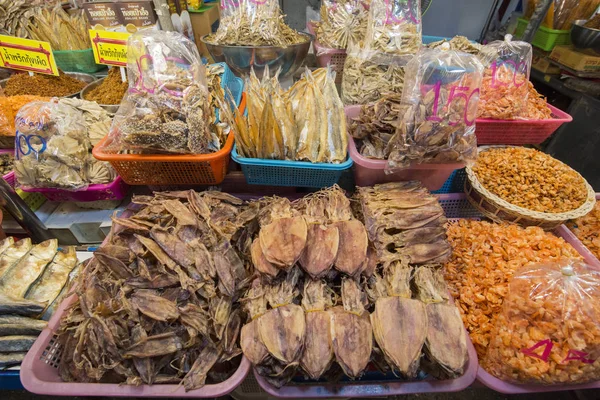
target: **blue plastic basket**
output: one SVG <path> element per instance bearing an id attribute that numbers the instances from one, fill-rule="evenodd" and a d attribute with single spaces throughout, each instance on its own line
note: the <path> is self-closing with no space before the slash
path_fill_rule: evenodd
<path id="1" fill-rule="evenodd" d="M 440 189 L 431 193 L 438 194 L 460 193 L 464 192 L 464 183 L 466 179 L 466 172 L 464 168 L 462 169 L 456 170 L 452 173 L 448 179 Z"/>
<path id="2" fill-rule="evenodd" d="M 226 63 L 216 63 L 224 68 L 224 72 L 221 76 L 221 86 L 225 92 L 225 98 L 231 102 L 232 102 L 231 106 L 237 108 L 240 104 L 244 88 L 244 81 L 240 78 L 235 76 L 231 70 Z M 217 109 L 216 117 L 219 121 L 219 110 Z"/>
<path id="3" fill-rule="evenodd" d="M 232 159 L 240 165 L 248 184 L 297 187 L 320 188 L 331 186 L 337 183 L 344 171 L 350 169 L 353 163 L 352 159 L 349 156 L 346 161 L 340 164 L 318 163 L 278 160 L 271 160 L 239 157 L 235 144 L 231 154 Z"/>

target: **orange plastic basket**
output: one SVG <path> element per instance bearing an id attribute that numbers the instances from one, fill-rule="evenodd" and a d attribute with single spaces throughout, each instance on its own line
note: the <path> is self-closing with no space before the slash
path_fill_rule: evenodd
<path id="1" fill-rule="evenodd" d="M 230 155 L 234 142 L 234 135 L 230 133 L 222 149 L 214 153 L 198 155 L 182 155 L 120 154 L 106 149 L 110 143 L 109 135 L 105 136 L 94 148 L 92 152 L 96 159 L 109 162 L 125 182 L 130 185 L 214 185 L 219 184 L 224 180 L 230 160 Z M 243 114 L 246 103 L 246 96 L 244 92 L 239 108 Z"/>

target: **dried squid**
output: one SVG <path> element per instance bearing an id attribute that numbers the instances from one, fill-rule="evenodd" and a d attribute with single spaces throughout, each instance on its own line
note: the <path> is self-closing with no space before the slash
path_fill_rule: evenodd
<path id="1" fill-rule="evenodd" d="M 245 296 L 244 300 L 246 309 L 251 320 L 242 327 L 240 337 L 240 342 L 243 353 L 249 359 L 254 366 L 260 364 L 265 360 L 269 354 L 267 348 L 263 345 L 258 332 L 258 324 L 257 319 L 267 312 L 267 300 L 265 296 L 264 289 L 259 280 L 255 280 L 251 288 Z"/>
<path id="2" fill-rule="evenodd" d="M 335 354 L 336 360 L 347 376 L 354 379 L 360 377 L 370 360 L 373 342 L 373 333 L 368 313 L 365 309 L 364 303 L 366 299 L 358 284 L 352 278 L 342 278 L 342 298 L 343 306 L 334 307 L 330 311 L 331 342 Z"/>
<path id="3" fill-rule="evenodd" d="M 411 299 L 410 280 L 412 269 L 406 264 L 396 261 L 385 270 L 385 281 L 387 288 L 387 296 L 377 299 L 374 310 L 370 317 L 376 342 L 384 353 L 389 364 L 407 378 L 415 378 L 418 372 L 423 346 L 427 337 L 428 329 L 427 314 L 425 304 L 418 300 Z"/>
<path id="4" fill-rule="evenodd" d="M 334 355 L 330 339 L 330 314 L 325 310 L 333 305 L 332 294 L 331 290 L 324 281 L 309 281 L 305 286 L 302 301 L 302 305 L 305 311 L 306 329 L 305 342 L 303 354 L 300 360 L 302 368 L 310 378 L 317 380 L 328 370 L 334 359 Z"/>

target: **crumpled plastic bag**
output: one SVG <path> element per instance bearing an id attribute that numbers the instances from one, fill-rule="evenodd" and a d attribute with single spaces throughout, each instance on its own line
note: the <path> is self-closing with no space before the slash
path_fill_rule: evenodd
<path id="1" fill-rule="evenodd" d="M 211 128 L 216 122 L 216 114 L 212 106 L 206 76 L 206 69 L 202 63 L 196 46 L 184 36 L 176 32 L 152 31 L 143 31 L 133 34 L 128 41 L 128 63 L 127 68 L 129 89 L 114 119 L 106 149 L 120 151 L 136 150 L 151 153 L 204 154 L 218 151 L 221 147 L 220 136 Z"/>
<path id="2" fill-rule="evenodd" d="M 496 41 L 484 46 L 490 62 L 485 71 L 481 89 L 479 112 L 479 118 L 510 119 L 526 119 L 528 115 L 529 82 L 532 59 L 532 45 L 522 41 L 513 41 L 511 35 L 506 35 L 504 40 Z"/>
<path id="3" fill-rule="evenodd" d="M 465 53 L 449 50 L 428 49 L 421 52 L 407 64 L 402 104 L 408 106 L 407 114 L 399 116 L 398 128 L 388 145 L 389 152 L 387 173 L 392 173 L 397 169 L 407 168 L 414 164 L 435 163 L 461 163 L 470 164 L 475 161 L 477 153 L 475 126 L 483 66 L 476 56 Z"/>
<path id="4" fill-rule="evenodd" d="M 485 370 L 502 380 L 513 383 L 550 385 L 582 383 L 600 380 L 600 271 L 581 261 L 564 259 L 557 262 L 541 263 L 522 268 L 515 273 L 509 284 L 508 294 L 504 300 L 502 311 L 495 319 L 486 357 L 481 362 Z"/>
<path id="5" fill-rule="evenodd" d="M 317 50 L 317 56 L 322 55 L 328 48 L 345 49 L 352 43 L 356 43 L 363 40 L 366 33 L 368 17 L 369 0 L 322 0 L 321 4 L 320 13 L 321 20 L 317 25 L 316 33 L 318 42 L 326 48 Z"/>

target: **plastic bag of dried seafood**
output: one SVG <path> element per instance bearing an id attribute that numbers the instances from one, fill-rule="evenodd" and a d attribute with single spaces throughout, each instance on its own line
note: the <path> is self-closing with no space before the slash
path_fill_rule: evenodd
<path id="1" fill-rule="evenodd" d="M 495 41 L 483 47 L 491 58 L 486 68 L 481 88 L 480 105 L 480 118 L 496 118 L 500 116 L 504 119 L 526 119 L 528 114 L 529 81 L 532 59 L 532 45 L 526 42 L 512 40 L 512 35 L 506 35 L 505 40 Z M 499 110 L 505 110 L 504 114 Z"/>
<path id="2" fill-rule="evenodd" d="M 388 172 L 415 164 L 430 163 L 473 163 L 477 154 L 475 126 L 483 66 L 476 56 L 465 53 L 449 50 L 428 50 L 423 51 L 407 64 L 406 70 L 405 85 L 402 103 L 409 106 L 408 112 L 400 116 L 398 127 L 389 144 L 391 150 L 388 160 Z"/>
<path id="3" fill-rule="evenodd" d="M 349 43 L 342 82 L 342 99 L 345 104 L 365 104 L 379 100 L 385 94 L 401 94 L 404 87 L 405 66 L 419 50 L 422 40 L 420 2 L 415 0 L 373 0 L 370 6 L 366 33 L 364 42 L 355 42 Z"/>
<path id="4" fill-rule="evenodd" d="M 127 68 L 129 88 L 113 121 L 108 149 L 117 151 L 130 150 L 154 153 L 202 154 L 218 151 L 226 137 L 223 126 L 216 123 L 216 113 L 211 105 L 213 93 L 209 93 L 206 75 L 206 69 L 202 63 L 196 45 L 178 32 L 150 31 L 143 31 L 132 35 L 128 42 L 128 63 Z"/>
<path id="5" fill-rule="evenodd" d="M 482 361 L 482 366 L 490 373 L 503 380 L 515 383 L 542 384 L 547 385 L 581 383 L 600 380 L 600 271 L 580 261 L 563 259 L 557 262 L 535 264 L 517 271 L 509 284 L 509 291 L 504 301 L 502 311 L 495 319 L 487 355 Z"/>
<path id="6" fill-rule="evenodd" d="M 362 41 L 366 33 L 368 16 L 367 8 L 368 9 L 370 0 L 323 0 L 321 3 L 320 13 L 321 19 L 316 31 L 318 41 L 324 46 L 331 48 L 346 49 L 349 43 Z M 317 52 L 317 56 L 321 55 Z"/>
<path id="7" fill-rule="evenodd" d="M 84 189 L 88 186 L 87 173 L 87 163 L 90 145 L 85 120 L 81 112 L 76 109 L 55 99 L 49 102 L 33 102 L 22 107 L 16 115 L 16 125 L 15 159 L 14 168 L 18 186 L 24 186 L 42 188 L 60 188 L 73 190 Z"/>

